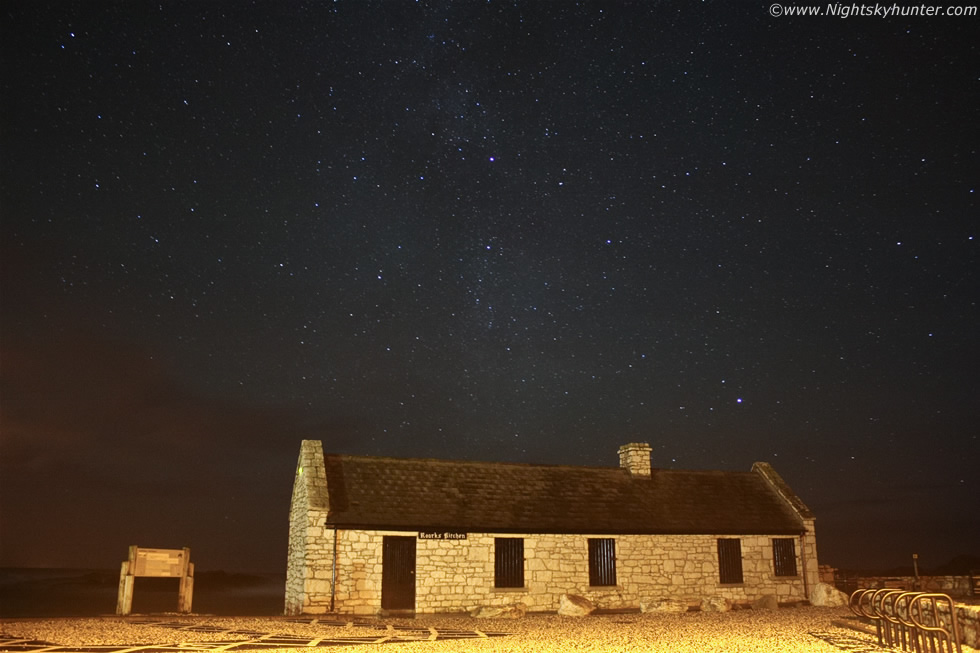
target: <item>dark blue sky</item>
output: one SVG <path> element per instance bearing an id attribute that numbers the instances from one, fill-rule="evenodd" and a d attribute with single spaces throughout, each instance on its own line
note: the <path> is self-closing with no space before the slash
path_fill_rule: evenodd
<path id="1" fill-rule="evenodd" d="M 917 552 L 924 568 L 980 549 L 977 339 L 978 17 L 771 17 L 767 3 L 390 2 L 8 3 L 2 8 L 2 178 L 0 182 L 0 507 L 3 515 L 0 566 L 113 566 L 130 545 L 190 547 L 201 569 L 281 570 L 285 564 L 288 502 L 300 438 L 322 439 L 327 452 L 614 466 L 620 443 L 650 441 L 656 468 L 748 470 L 754 460 L 770 461 L 816 513 L 821 562 L 843 566 L 905 564 Z"/>

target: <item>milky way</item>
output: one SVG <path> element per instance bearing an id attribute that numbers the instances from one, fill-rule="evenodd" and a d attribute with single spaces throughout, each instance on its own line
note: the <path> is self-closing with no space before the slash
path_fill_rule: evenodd
<path id="1" fill-rule="evenodd" d="M 904 564 L 915 549 L 927 566 L 980 548 L 979 518 L 961 514 L 977 494 L 977 106 L 978 17 L 772 17 L 765 4 L 689 3 L 130 2 L 110 5 L 20 4 L 3 11 L 2 304 L 3 564 L 114 565 L 130 543 L 197 547 L 218 566 L 278 569 L 285 555 L 285 517 L 300 438 L 316 438 L 338 453 L 614 466 L 620 443 L 650 441 L 655 468 L 748 470 L 756 459 L 771 462 L 816 513 L 822 563 Z M 25 535 L 35 508 L 48 510 L 55 525 Z M 233 553 L 219 544 L 243 532 L 264 533 Z M 60 533 L 86 545 L 76 551 L 50 544 Z M 133 505 L 153 506 L 157 516 L 134 516 Z"/>

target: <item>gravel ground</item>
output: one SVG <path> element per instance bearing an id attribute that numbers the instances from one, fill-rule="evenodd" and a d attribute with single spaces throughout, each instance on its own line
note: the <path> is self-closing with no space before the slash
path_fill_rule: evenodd
<path id="1" fill-rule="evenodd" d="M 152 616 L 156 620 L 263 633 L 287 634 L 311 638 L 376 637 L 385 635 L 379 627 L 398 626 L 417 629 L 413 636 L 422 637 L 427 629 L 508 632 L 506 637 L 406 642 L 320 648 L 326 652 L 367 652 L 383 649 L 389 653 L 490 651 L 504 653 L 587 651 L 607 653 L 643 652 L 750 653 L 838 653 L 844 649 L 809 634 L 819 632 L 862 641 L 873 651 L 874 637 L 831 625 L 832 620 L 851 615 L 846 608 L 803 607 L 773 611 L 741 610 L 727 613 L 623 614 L 571 618 L 554 615 L 533 615 L 517 620 L 479 620 L 467 617 L 423 617 L 413 620 L 378 620 L 366 625 L 342 626 L 296 623 L 280 618 L 236 618 L 178 615 Z M 249 639 L 246 635 L 230 636 L 226 633 L 195 632 L 139 623 L 133 618 L 104 617 L 79 619 L 3 620 L 0 624 L 0 634 L 7 638 L 31 638 L 66 646 L 117 644 L 168 644 Z M 261 649 L 266 652 L 297 649 Z M 411 638 L 410 631 L 395 631 Z M 974 649 L 964 647 L 964 653 L 975 653 Z"/>

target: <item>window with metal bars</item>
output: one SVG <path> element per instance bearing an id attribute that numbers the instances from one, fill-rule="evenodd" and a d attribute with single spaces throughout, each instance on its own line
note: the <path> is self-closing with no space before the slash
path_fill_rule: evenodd
<path id="1" fill-rule="evenodd" d="M 616 573 L 615 540 L 611 538 L 589 538 L 588 542 L 589 556 L 589 570 L 590 586 L 613 586 L 617 584 Z"/>
<path id="2" fill-rule="evenodd" d="M 740 540 L 732 538 L 721 538 L 717 540 L 720 584 L 739 584 L 743 582 L 742 561 Z"/>
<path id="3" fill-rule="evenodd" d="M 775 576 L 797 576 L 797 571 L 795 547 L 795 542 L 793 538 L 773 538 L 772 543 L 773 550 L 774 572 Z"/>
<path id="4" fill-rule="evenodd" d="M 524 538 L 495 538 L 495 588 L 524 588 Z"/>

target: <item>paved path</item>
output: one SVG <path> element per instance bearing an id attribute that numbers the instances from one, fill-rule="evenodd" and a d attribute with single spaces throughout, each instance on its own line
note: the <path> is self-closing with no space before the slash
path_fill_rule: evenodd
<path id="1" fill-rule="evenodd" d="M 839 649 L 851 653 L 881 653 L 894 650 L 880 647 L 875 643 L 854 636 L 825 632 L 809 632 L 813 636 L 827 642 Z"/>
<path id="2" fill-rule="evenodd" d="M 147 653 L 241 651 L 257 651 L 288 648 L 318 648 L 427 641 L 483 639 L 511 635 L 505 632 L 384 624 L 371 621 L 350 621 L 333 618 L 309 618 L 286 618 L 282 622 L 326 627 L 327 635 L 314 637 L 284 633 L 269 633 L 256 630 L 207 625 L 187 621 L 154 619 L 150 618 L 130 621 L 133 625 L 156 627 L 180 632 L 179 643 L 130 645 L 116 644 L 112 645 L 90 644 L 79 646 L 66 646 L 45 641 L 0 637 L 0 651 L 18 651 L 36 653 Z M 880 653 L 893 650 L 879 647 L 875 642 L 838 632 L 824 631 L 809 631 L 808 635 L 849 653 Z M 206 641 L 195 641 L 194 633 L 207 634 Z M 343 636 L 352 628 L 356 628 L 359 636 Z M 170 638 L 161 635 L 161 640 Z"/>
<path id="3" fill-rule="evenodd" d="M 193 633 L 228 635 L 226 641 L 189 642 L 176 644 L 144 645 L 90 645 L 71 647 L 35 640 L 0 638 L 0 651 L 8 651 L 74 653 L 126 653 L 131 652 L 150 653 L 181 652 L 248 651 L 277 648 L 324 647 L 423 641 L 474 639 L 505 636 L 510 633 L 412 627 L 395 625 L 379 625 L 373 622 L 309 619 L 286 619 L 284 623 L 296 623 L 342 627 L 352 626 L 377 630 L 377 635 L 355 637 L 329 636 L 312 638 L 282 633 L 267 633 L 250 630 L 232 629 L 175 621 L 147 620 L 135 620 L 130 623 L 141 625 L 162 627 L 187 633 L 186 639 L 193 640 Z"/>

